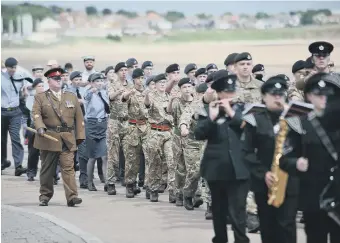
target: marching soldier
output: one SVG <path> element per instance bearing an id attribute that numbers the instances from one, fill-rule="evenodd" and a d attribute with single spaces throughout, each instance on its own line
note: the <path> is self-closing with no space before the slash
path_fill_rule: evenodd
<path id="1" fill-rule="evenodd" d="M 184 72 L 194 85 L 195 85 L 196 80 L 195 75 L 196 70 L 197 72 L 197 65 L 193 63 L 188 64 L 185 68 L 184 71 Z"/>
<path id="2" fill-rule="evenodd" d="M 143 61 L 142 67 L 141 67 L 144 72 L 144 74 L 145 82 L 151 75 L 152 77 L 153 69 L 153 63 L 150 61 L 145 61 L 144 63 Z M 144 83 L 143 84 L 144 86 Z"/>
<path id="3" fill-rule="evenodd" d="M 48 80 L 49 86 L 49 90 L 36 95 L 32 111 L 35 126 L 39 135 L 35 137 L 34 144 L 35 148 L 40 149 L 41 157 L 40 184 L 40 206 L 47 206 L 54 193 L 53 188 L 53 181 L 58 161 L 60 162 L 61 170 L 61 174 L 63 179 L 67 205 L 72 207 L 83 202 L 78 196 L 73 165 L 74 152 L 79 144 L 85 139 L 84 122 L 83 115 L 77 97 L 72 93 L 65 91 L 61 91 L 61 75 L 63 70 L 59 68 L 55 68 L 47 71 L 44 75 Z M 57 139 L 59 142 L 51 141 L 44 137 L 44 133 L 50 135 Z"/>
<path id="4" fill-rule="evenodd" d="M 293 64 L 292 68 L 292 72 L 294 76 L 294 81 L 290 81 L 289 83 L 288 96 L 289 100 L 295 100 L 302 101 L 304 100 L 303 93 L 299 90 L 296 87 L 296 80 L 301 79 L 303 79 L 306 73 L 305 66 L 306 68 L 306 62 L 302 60 L 299 60 Z"/>
<path id="5" fill-rule="evenodd" d="M 201 84 L 205 83 L 206 80 L 208 75 L 207 74 L 206 69 L 204 68 L 199 68 L 195 73 L 195 79 L 196 77 L 195 83 L 197 86 Z"/>
<path id="6" fill-rule="evenodd" d="M 180 67 L 178 64 L 174 63 L 175 64 L 172 64 L 167 67 L 165 72 L 166 72 L 167 81 L 166 92 L 170 94 L 172 96 L 178 96 L 180 92 L 179 93 L 179 88 L 177 85 L 180 79 Z"/>
<path id="7" fill-rule="evenodd" d="M 264 65 L 260 64 L 257 64 L 253 67 L 252 72 L 252 73 L 255 78 L 255 79 L 259 80 L 263 82 L 265 82 L 264 78 L 265 74 L 265 70 Z"/>
<path id="8" fill-rule="evenodd" d="M 127 78 L 126 78 L 129 83 L 131 84 L 133 83 L 132 81 L 132 77 L 133 69 L 134 71 L 137 67 L 138 69 L 138 61 L 134 58 L 130 58 L 126 61 L 127 69 L 128 69 L 127 72 Z"/>
<path id="9" fill-rule="evenodd" d="M 210 74 L 218 71 L 218 68 L 216 64 L 212 63 L 211 63 L 206 66 L 206 70 L 208 75 Z"/>
<path id="10" fill-rule="evenodd" d="M 234 65 L 235 63 L 235 57 L 239 54 L 237 53 L 232 53 L 228 55 L 224 62 L 224 64 L 226 68 L 227 71 L 231 73 L 235 73 Z"/>

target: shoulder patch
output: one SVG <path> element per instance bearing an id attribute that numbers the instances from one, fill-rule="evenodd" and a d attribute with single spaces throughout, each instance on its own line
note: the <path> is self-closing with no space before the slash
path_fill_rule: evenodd
<path id="1" fill-rule="evenodd" d="M 248 114 L 244 116 L 243 115 L 243 120 L 251 125 L 255 127 L 257 126 L 257 123 L 254 115 L 252 114 Z"/>
<path id="2" fill-rule="evenodd" d="M 302 127 L 301 121 L 299 117 L 290 117 L 286 119 L 287 123 L 291 129 L 298 133 L 299 134 L 304 134 L 305 132 Z"/>

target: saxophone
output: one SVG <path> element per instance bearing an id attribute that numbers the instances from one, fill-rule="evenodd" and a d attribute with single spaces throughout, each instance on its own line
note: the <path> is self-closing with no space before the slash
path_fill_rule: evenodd
<path id="1" fill-rule="evenodd" d="M 280 159 L 282 156 L 284 143 L 288 132 L 288 125 L 283 116 L 281 116 L 279 121 L 280 129 L 277 135 L 275 142 L 275 148 L 271 171 L 274 174 L 275 178 L 273 185 L 269 189 L 268 197 L 269 197 L 267 204 L 279 208 L 283 204 L 285 197 L 286 189 L 288 178 L 288 174 L 279 168 Z"/>

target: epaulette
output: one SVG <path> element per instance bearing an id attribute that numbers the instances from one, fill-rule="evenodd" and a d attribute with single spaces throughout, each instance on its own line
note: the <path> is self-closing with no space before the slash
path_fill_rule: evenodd
<path id="1" fill-rule="evenodd" d="M 291 129 L 298 133 L 299 134 L 304 134 L 305 132 L 302 127 L 302 126 L 300 118 L 295 116 L 296 117 L 290 117 L 286 119 L 287 123 Z"/>
<path id="2" fill-rule="evenodd" d="M 257 126 L 257 123 L 254 115 L 252 114 L 248 114 L 244 116 L 243 115 L 243 120 L 250 124 L 251 125 L 255 127 Z"/>

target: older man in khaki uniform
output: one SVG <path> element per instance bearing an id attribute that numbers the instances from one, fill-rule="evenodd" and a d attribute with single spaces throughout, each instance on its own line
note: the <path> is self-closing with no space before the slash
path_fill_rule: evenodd
<path id="1" fill-rule="evenodd" d="M 66 198 L 68 206 L 72 207 L 82 202 L 81 198 L 78 198 L 74 167 L 74 153 L 77 149 L 77 145 L 82 142 L 85 138 L 84 121 L 82 111 L 77 96 L 70 92 L 61 90 L 61 75 L 64 71 L 59 68 L 54 68 L 47 71 L 44 75 L 48 80 L 49 88 L 48 90 L 35 96 L 35 100 L 32 111 L 35 126 L 40 136 L 35 136 L 34 147 L 41 151 L 40 192 L 40 206 L 48 206 L 48 202 L 52 197 L 54 192 L 53 187 L 53 181 L 58 161 L 60 161 L 61 173 L 63 179 Z M 43 136 L 47 134 L 57 139 L 58 142 L 50 140 Z"/>

